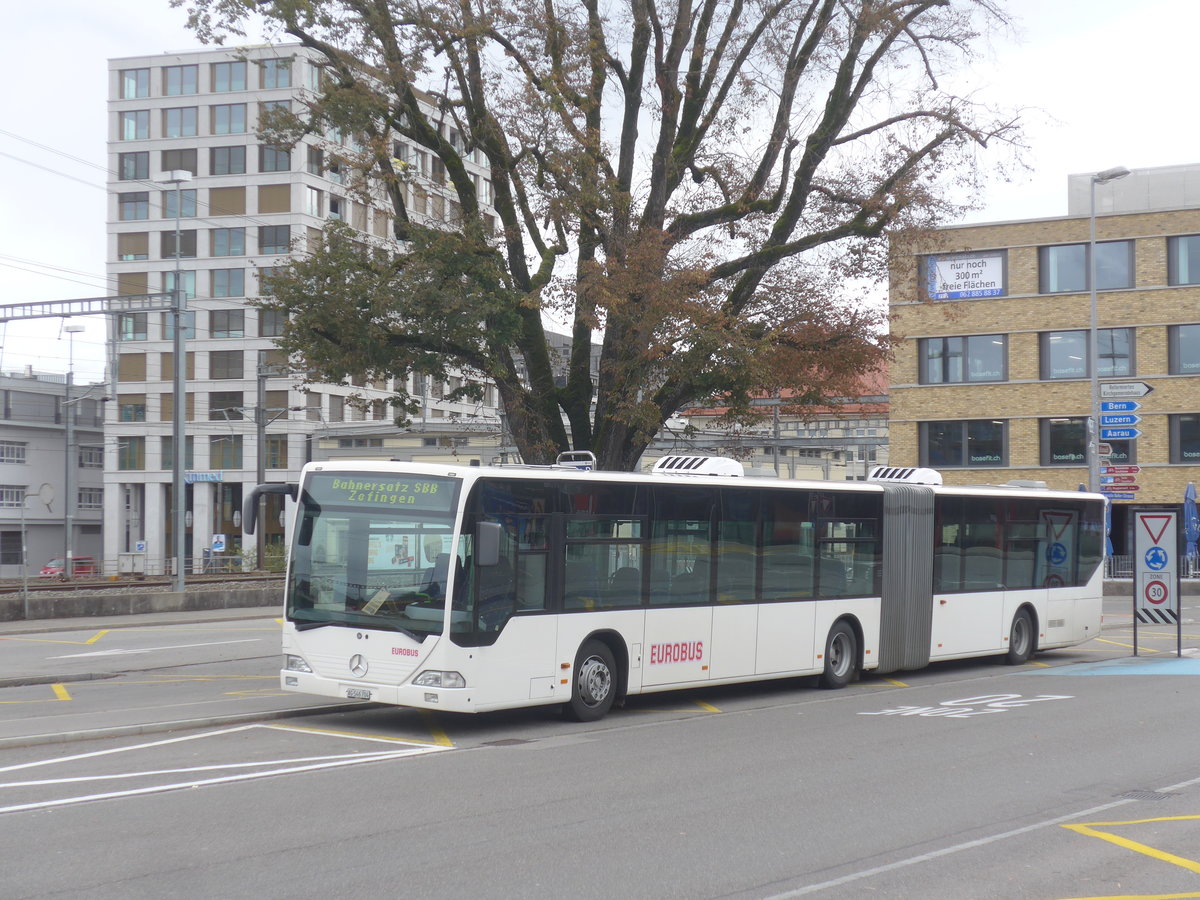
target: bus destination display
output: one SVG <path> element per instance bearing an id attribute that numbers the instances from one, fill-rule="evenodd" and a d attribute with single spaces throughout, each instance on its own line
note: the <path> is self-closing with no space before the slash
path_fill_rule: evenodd
<path id="1" fill-rule="evenodd" d="M 334 475 L 313 475 L 306 486 L 307 494 L 320 505 L 350 506 L 448 512 L 454 508 L 458 485 L 455 480 L 404 475 L 389 475 L 381 476 L 371 473 L 341 473 Z"/>

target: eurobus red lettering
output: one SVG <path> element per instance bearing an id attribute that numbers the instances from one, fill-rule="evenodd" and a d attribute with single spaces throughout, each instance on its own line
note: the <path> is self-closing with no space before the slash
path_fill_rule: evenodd
<path id="1" fill-rule="evenodd" d="M 417 657 L 419 653 L 416 649 L 393 647 L 391 651 L 392 655 L 412 657 Z"/>
<path id="2" fill-rule="evenodd" d="M 703 659 L 703 641 L 698 641 L 661 644 L 655 644 L 650 646 L 650 665 L 655 665 L 669 663 L 698 661 Z"/>

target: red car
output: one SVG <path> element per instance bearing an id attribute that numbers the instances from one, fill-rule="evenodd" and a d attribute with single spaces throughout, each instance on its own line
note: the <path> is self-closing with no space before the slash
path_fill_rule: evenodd
<path id="1" fill-rule="evenodd" d="M 73 576 L 93 576 L 99 574 L 99 568 L 94 557 L 72 557 L 72 563 Z M 39 577 L 56 578 L 65 578 L 65 558 L 54 558 L 47 562 L 40 570 Z"/>

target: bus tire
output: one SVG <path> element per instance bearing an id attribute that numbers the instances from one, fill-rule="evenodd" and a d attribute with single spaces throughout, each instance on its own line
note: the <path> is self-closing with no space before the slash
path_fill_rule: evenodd
<path id="1" fill-rule="evenodd" d="M 617 687 L 615 658 L 610 648 L 601 641 L 592 639 L 585 642 L 577 654 L 572 682 L 571 700 L 566 705 L 566 712 L 574 721 L 587 722 L 599 720 L 607 714 L 614 703 Z"/>
<path id="2" fill-rule="evenodd" d="M 824 670 L 820 677 L 820 687 L 828 689 L 838 689 L 844 687 L 852 681 L 856 673 L 858 653 L 857 638 L 852 627 L 846 621 L 838 621 L 831 629 L 827 638 L 824 657 Z"/>
<path id="3" fill-rule="evenodd" d="M 1015 613 L 1010 629 L 1009 646 L 1005 659 L 1007 665 L 1020 665 L 1026 663 L 1034 654 L 1034 631 L 1032 617 L 1027 609 L 1021 608 Z"/>

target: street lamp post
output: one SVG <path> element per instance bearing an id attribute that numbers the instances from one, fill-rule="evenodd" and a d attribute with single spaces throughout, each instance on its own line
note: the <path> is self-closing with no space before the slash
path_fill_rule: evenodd
<path id="1" fill-rule="evenodd" d="M 186 295 L 181 282 L 181 226 L 182 184 L 193 179 L 189 170 L 170 170 L 164 178 L 163 182 L 175 185 L 175 267 L 172 311 L 173 331 L 173 470 L 172 498 L 173 502 L 173 528 L 175 559 L 173 591 L 183 592 L 186 586 L 185 575 L 186 546 L 185 535 L 185 446 L 186 382 L 185 378 L 186 354 L 184 335 L 184 315 L 186 308 Z"/>
<path id="2" fill-rule="evenodd" d="M 74 517 L 77 501 L 77 492 L 75 482 L 78 462 L 73 451 L 75 445 L 74 430 L 76 412 L 73 405 L 72 395 L 73 381 L 73 345 L 74 335 L 85 330 L 82 324 L 70 324 L 63 327 L 69 336 L 69 351 L 63 407 L 64 411 L 65 440 L 64 503 L 65 516 L 64 555 L 64 576 L 69 581 L 73 578 L 74 536 Z"/>
<path id="3" fill-rule="evenodd" d="M 1090 415 L 1088 421 L 1088 459 L 1089 471 L 1088 486 L 1090 491 L 1099 492 L 1100 486 L 1099 429 L 1100 425 L 1099 346 L 1096 246 L 1096 187 L 1125 177 L 1131 173 L 1127 168 L 1119 166 L 1090 175 L 1089 234 L 1088 257 L 1089 264 L 1088 275 L 1090 302 L 1089 347 L 1090 379 Z"/>

